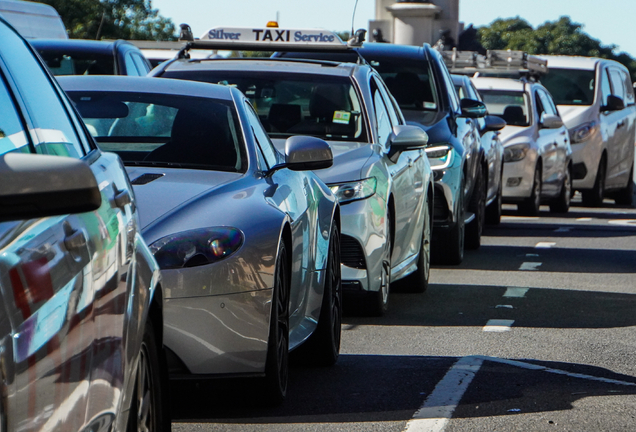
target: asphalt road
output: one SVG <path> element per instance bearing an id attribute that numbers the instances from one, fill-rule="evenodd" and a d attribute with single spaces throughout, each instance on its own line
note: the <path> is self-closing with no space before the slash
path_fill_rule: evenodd
<path id="1" fill-rule="evenodd" d="M 247 382 L 173 383 L 170 394 L 174 431 L 466 431 L 636 431 L 636 208 L 618 208 L 606 199 L 606 207 L 595 209 L 573 206 L 568 214 L 553 216 L 545 206 L 539 218 L 519 218 L 509 205 L 500 226 L 487 228 L 480 250 L 467 253 L 462 266 L 433 268 L 430 289 L 424 294 L 391 293 L 389 314 L 382 318 L 344 317 L 342 355 L 335 368 L 292 367 L 287 402 L 277 408 L 265 408 Z"/>

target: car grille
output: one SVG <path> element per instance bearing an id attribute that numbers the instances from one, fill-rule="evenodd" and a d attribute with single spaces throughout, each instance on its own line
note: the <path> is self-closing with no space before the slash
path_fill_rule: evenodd
<path id="1" fill-rule="evenodd" d="M 587 173 L 587 169 L 585 163 L 580 162 L 582 163 L 577 163 L 573 165 L 572 173 L 572 177 L 574 180 L 578 180 L 583 179 L 586 177 Z"/>
<path id="2" fill-rule="evenodd" d="M 366 269 L 366 262 L 363 248 L 357 240 L 347 235 L 341 235 L 341 262 L 346 266 L 359 269 Z"/>

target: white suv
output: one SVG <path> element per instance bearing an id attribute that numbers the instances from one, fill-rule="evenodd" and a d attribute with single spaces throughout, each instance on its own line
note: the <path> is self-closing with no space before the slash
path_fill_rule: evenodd
<path id="1" fill-rule="evenodd" d="M 614 198 L 617 204 L 631 205 L 633 193 L 634 149 L 636 126 L 636 108 L 633 89 L 628 70 L 618 62 L 604 59 L 569 56 L 541 56 L 548 61 L 549 73 L 542 77 L 541 82 L 552 94 L 564 122 L 569 130 L 573 154 L 573 188 L 582 192 L 584 205 L 598 206 L 602 203 L 604 196 Z"/>

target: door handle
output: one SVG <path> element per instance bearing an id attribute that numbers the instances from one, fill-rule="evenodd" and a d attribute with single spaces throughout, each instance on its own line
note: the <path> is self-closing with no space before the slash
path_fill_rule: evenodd
<path id="1" fill-rule="evenodd" d="M 86 246 L 86 241 L 87 243 L 86 237 L 82 230 L 77 230 L 72 233 L 68 235 L 64 238 L 64 244 L 67 250 L 73 252 L 71 251 L 76 251 Z"/>
<path id="2" fill-rule="evenodd" d="M 118 191 L 115 186 L 115 192 L 114 203 L 116 207 L 122 208 L 131 203 L 132 202 L 131 197 L 129 191 L 125 189 L 121 191 Z"/>

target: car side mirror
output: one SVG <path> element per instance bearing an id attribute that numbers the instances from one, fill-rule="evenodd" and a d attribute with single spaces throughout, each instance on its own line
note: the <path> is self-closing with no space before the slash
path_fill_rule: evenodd
<path id="1" fill-rule="evenodd" d="M 503 129 L 507 125 L 506 121 L 502 118 L 497 116 L 489 115 L 484 116 L 485 125 L 482 132 L 498 131 Z"/>
<path id="2" fill-rule="evenodd" d="M 623 99 L 617 96 L 613 95 L 609 95 L 607 99 L 607 104 L 601 107 L 601 111 L 617 111 L 621 110 L 625 108 L 625 105 Z"/>
<path id="3" fill-rule="evenodd" d="M 313 170 L 329 168 L 333 165 L 333 155 L 329 144 L 325 141 L 316 137 L 297 135 L 287 139 L 285 143 L 285 166 L 290 169 L 296 171 Z"/>
<path id="4" fill-rule="evenodd" d="M 469 118 L 480 118 L 486 116 L 487 112 L 486 105 L 482 102 L 476 100 L 464 98 L 460 100 L 461 116 Z"/>
<path id="5" fill-rule="evenodd" d="M 69 157 L 19 153 L 8 153 L 0 156 L 0 176 L 2 180 L 2 188 L 0 188 L 0 221 L 29 219 L 74 213 L 81 213 L 95 210 L 100 207 L 102 200 L 100 191 L 95 177 L 89 166 L 81 160 Z"/>
<path id="6" fill-rule="evenodd" d="M 403 151 L 421 149 L 425 148 L 428 144 L 428 136 L 426 132 L 418 126 L 404 125 L 399 125 L 394 127 L 388 141 L 390 146 L 389 158 L 394 162 L 398 161 L 396 155 Z"/>
<path id="7" fill-rule="evenodd" d="M 550 129 L 556 129 L 562 127 L 564 124 L 562 120 L 559 116 L 555 115 L 547 115 L 543 114 L 540 123 L 541 128 Z"/>

